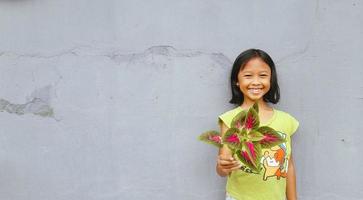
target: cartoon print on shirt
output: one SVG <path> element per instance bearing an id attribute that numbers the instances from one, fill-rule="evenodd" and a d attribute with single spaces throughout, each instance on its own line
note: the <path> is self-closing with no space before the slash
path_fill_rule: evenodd
<path id="1" fill-rule="evenodd" d="M 288 161 L 286 143 L 282 143 L 282 144 L 272 147 L 269 149 L 263 149 L 264 154 L 263 155 L 261 159 L 261 163 L 264 169 L 264 173 L 263 178 L 264 181 L 267 181 L 268 178 L 276 176 L 278 180 L 282 177 L 286 179 L 288 166 Z M 281 132 L 277 133 L 281 134 L 285 139 L 287 135 Z"/>
<path id="2" fill-rule="evenodd" d="M 261 166 L 263 175 L 263 180 L 266 181 L 270 178 L 275 177 L 276 177 L 279 181 L 281 177 L 286 179 L 287 175 L 288 165 L 288 161 L 287 148 L 286 143 L 281 143 L 283 144 L 277 145 L 268 149 L 262 149 L 263 155 L 260 162 L 261 162 Z M 260 174 L 256 172 L 255 172 L 246 166 L 242 165 L 241 170 L 247 173 Z M 277 131 L 285 140 L 286 138 L 286 134 L 282 132 Z"/>

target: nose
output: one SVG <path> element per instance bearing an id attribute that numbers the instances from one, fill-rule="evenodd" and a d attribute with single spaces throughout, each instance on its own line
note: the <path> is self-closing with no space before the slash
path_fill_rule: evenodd
<path id="1" fill-rule="evenodd" d="M 254 77 L 252 80 L 251 84 L 256 85 L 260 85 L 261 83 L 260 79 L 258 78 L 260 77 Z"/>

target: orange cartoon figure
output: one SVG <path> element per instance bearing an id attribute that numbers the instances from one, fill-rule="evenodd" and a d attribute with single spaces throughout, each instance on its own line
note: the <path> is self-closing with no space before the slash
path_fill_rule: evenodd
<path id="1" fill-rule="evenodd" d="M 266 149 L 262 158 L 261 161 L 265 171 L 264 172 L 263 180 L 267 181 L 267 178 L 275 176 L 278 180 L 282 177 L 286 179 L 287 173 L 288 160 L 286 154 L 286 149 L 285 144 L 280 144 L 282 145 L 275 146 L 269 149 Z"/>

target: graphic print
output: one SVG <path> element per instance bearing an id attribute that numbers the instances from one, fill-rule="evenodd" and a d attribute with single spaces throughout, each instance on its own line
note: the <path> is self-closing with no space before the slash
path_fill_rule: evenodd
<path id="1" fill-rule="evenodd" d="M 283 144 L 277 145 L 268 149 L 263 149 L 263 156 L 261 159 L 261 163 L 264 169 L 263 180 L 267 181 L 268 178 L 276 176 L 277 179 L 279 180 L 281 177 L 286 178 L 287 175 L 288 163 L 287 148 L 286 143 L 281 143 Z M 278 132 L 282 137 L 286 138 L 286 134 L 282 133 L 283 132 Z"/>

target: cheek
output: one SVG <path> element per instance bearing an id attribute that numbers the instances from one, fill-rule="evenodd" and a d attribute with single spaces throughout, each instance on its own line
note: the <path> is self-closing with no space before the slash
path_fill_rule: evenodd
<path id="1" fill-rule="evenodd" d="M 266 80 L 265 85 L 268 90 L 270 90 L 271 86 L 271 84 L 270 80 Z"/>
<path id="2" fill-rule="evenodd" d="M 240 82 L 242 82 L 243 81 L 242 76 L 238 75 L 237 77 L 237 81 Z"/>

